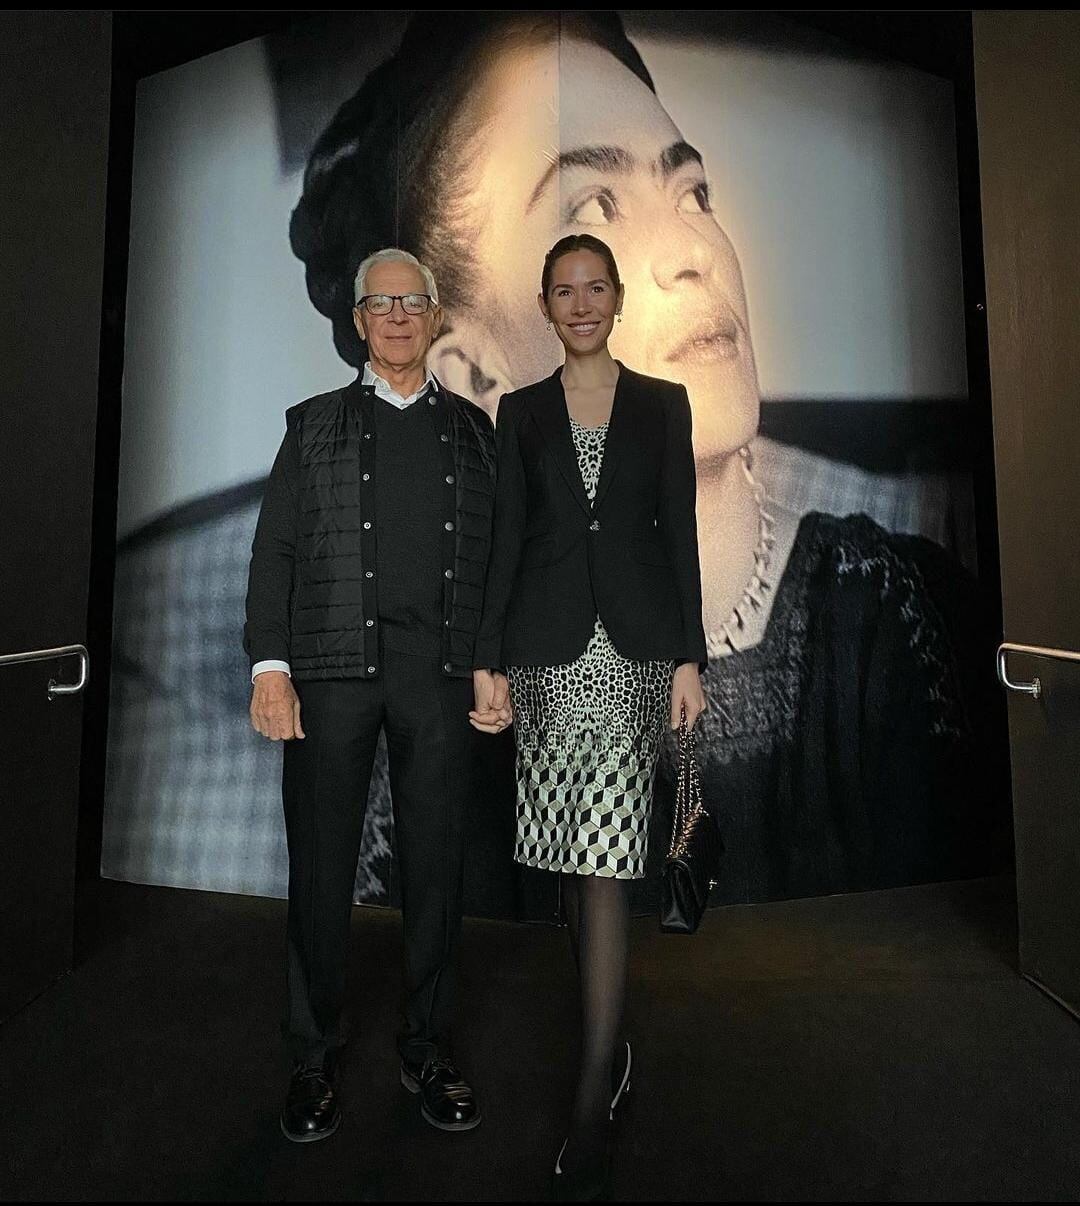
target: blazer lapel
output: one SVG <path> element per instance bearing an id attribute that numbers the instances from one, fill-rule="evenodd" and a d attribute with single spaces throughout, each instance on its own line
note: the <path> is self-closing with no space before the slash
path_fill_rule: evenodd
<path id="1" fill-rule="evenodd" d="M 631 405 L 633 389 L 630 372 L 621 362 L 617 362 L 620 370 L 614 394 L 612 409 L 605 440 L 600 474 L 592 506 L 592 510 L 598 510 L 615 473 L 626 441 L 629 437 L 630 418 L 627 413 Z"/>
<path id="2" fill-rule="evenodd" d="M 583 483 L 574 446 L 567 407 L 561 381 L 561 367 L 543 383 L 545 387 L 530 407 L 534 419 L 548 445 L 553 458 L 573 495 L 586 513 L 591 512 L 592 507 Z"/>

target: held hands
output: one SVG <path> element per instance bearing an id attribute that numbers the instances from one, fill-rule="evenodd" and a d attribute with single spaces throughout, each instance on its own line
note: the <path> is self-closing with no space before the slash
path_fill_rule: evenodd
<path id="1" fill-rule="evenodd" d="M 670 720 L 671 730 L 678 730 L 680 723 L 681 713 L 684 708 L 688 728 L 692 729 L 699 715 L 705 710 L 706 704 L 697 664 L 690 661 L 677 667 L 673 675 Z"/>
<path id="2" fill-rule="evenodd" d="M 253 687 L 250 715 L 253 728 L 262 735 L 272 740 L 288 740 L 305 737 L 300 722 L 300 702 L 289 675 L 281 671 L 264 671 L 256 676 Z"/>
<path id="3" fill-rule="evenodd" d="M 469 712 L 469 720 L 473 727 L 482 732 L 497 733 L 509 726 L 513 720 L 507 677 L 498 671 L 474 670 L 473 675 L 475 710 Z"/>

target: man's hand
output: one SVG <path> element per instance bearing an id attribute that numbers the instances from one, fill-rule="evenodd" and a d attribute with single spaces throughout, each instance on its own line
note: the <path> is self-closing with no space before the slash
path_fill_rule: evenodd
<path id="1" fill-rule="evenodd" d="M 475 670 L 473 674 L 475 709 L 469 713 L 470 722 L 479 732 L 498 733 L 512 723 L 512 710 L 510 702 L 508 681 L 502 673 L 485 670 Z"/>
<path id="2" fill-rule="evenodd" d="M 288 740 L 305 737 L 300 721 L 300 702 L 289 675 L 281 671 L 267 670 L 257 675 L 254 682 L 250 712 L 252 727 L 262 735 L 272 740 Z"/>

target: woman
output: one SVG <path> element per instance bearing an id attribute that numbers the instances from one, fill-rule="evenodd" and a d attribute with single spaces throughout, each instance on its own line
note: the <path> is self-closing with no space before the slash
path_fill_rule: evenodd
<path id="1" fill-rule="evenodd" d="M 693 725 L 705 704 L 698 672 L 705 659 L 695 513 L 696 490 L 689 403 L 684 387 L 634 373 L 611 357 L 607 342 L 623 306 L 623 288 L 614 256 L 606 244 L 586 233 L 560 239 L 545 258 L 538 306 L 564 348 L 566 362 L 551 377 L 502 398 L 497 426 L 498 476 L 492 549 L 477 647 L 476 706 L 469 719 L 480 731 L 499 732 L 514 714 L 517 749 L 517 862 L 561 873 L 571 940 L 580 978 L 583 1025 L 582 1058 L 568 1136 L 555 1167 L 558 1195 L 590 1196 L 602 1187 L 608 1119 L 629 1078 L 631 1053 L 627 1043 L 615 1062 L 627 973 L 630 881 L 644 876 L 652 782 L 666 726 Z M 492 698 L 490 669 L 506 668 L 511 708 Z"/>
<path id="2" fill-rule="evenodd" d="M 432 349 L 432 368 L 446 384 L 495 411 L 499 396 L 553 371 L 557 358 L 524 298 L 518 270 L 566 232 L 601 232 L 619 261 L 632 303 L 611 342 L 648 373 L 676 378 L 688 387 L 694 418 L 709 708 L 699 733 L 705 796 L 721 810 L 728 855 L 715 901 L 750 902 L 985 873 L 1000 866 L 1008 844 L 1008 806 L 988 729 L 998 722 L 991 644 L 979 632 L 980 605 L 972 581 L 941 548 L 922 538 L 895 535 L 863 515 L 834 516 L 821 504 L 805 513 L 782 504 L 788 487 L 768 471 L 776 449 L 756 438 L 760 408 L 752 330 L 739 257 L 717 218 L 703 165 L 657 97 L 649 73 L 614 12 L 522 14 L 503 11 L 415 15 L 394 58 L 372 73 L 327 129 L 313 152 L 292 227 L 293 245 L 305 261 L 311 300 L 332 319 L 339 351 L 354 364 L 360 355 L 349 316 L 347 265 L 366 248 L 402 241 L 432 264 L 444 293 L 447 328 Z M 873 495 L 834 504 L 892 521 Z M 670 776 L 661 781 L 657 805 L 669 808 Z M 803 456 L 803 468 L 820 469 L 822 461 Z"/>

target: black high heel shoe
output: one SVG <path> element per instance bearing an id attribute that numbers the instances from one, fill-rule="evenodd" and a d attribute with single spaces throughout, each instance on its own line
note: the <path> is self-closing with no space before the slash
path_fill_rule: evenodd
<path id="1" fill-rule="evenodd" d="M 630 1086 L 632 1059 L 631 1042 L 625 1041 L 625 1065 L 620 1079 L 614 1089 L 613 1097 L 610 1104 L 609 1119 L 614 1120 L 615 1112 L 622 1098 L 628 1093 Z"/>
<path id="2" fill-rule="evenodd" d="M 615 1119 L 615 1112 L 620 1102 L 630 1089 L 630 1069 L 633 1065 L 634 1056 L 629 1043 L 626 1043 L 626 1063 L 617 1082 L 612 1079 L 613 1092 L 608 1110 L 609 1129 L 604 1142 L 604 1162 L 598 1169 L 576 1172 L 563 1172 L 563 1158 L 570 1140 L 564 1140 L 554 1165 L 554 1177 L 552 1183 L 552 1197 L 554 1201 L 571 1202 L 592 1202 L 605 1198 L 611 1179 L 611 1124 Z"/>
<path id="3" fill-rule="evenodd" d="M 605 1138 L 603 1159 L 599 1166 L 574 1171 L 562 1169 L 561 1164 L 568 1142 L 564 1141 L 557 1158 L 553 1178 L 552 1197 L 555 1202 L 592 1202 L 607 1199 L 610 1180 L 611 1147 L 610 1129 Z"/>
<path id="4" fill-rule="evenodd" d="M 630 1087 L 632 1060 L 631 1043 L 625 1041 L 625 1063 L 617 1080 L 613 1079 L 613 1094 L 609 1107 L 609 1128 L 605 1140 L 605 1151 L 601 1168 L 575 1172 L 565 1172 L 560 1165 L 568 1143 L 565 1139 L 556 1161 L 553 1180 L 553 1201 L 595 1201 L 605 1199 L 610 1182 L 611 1146 L 610 1123 L 614 1120 L 616 1110 Z"/>

